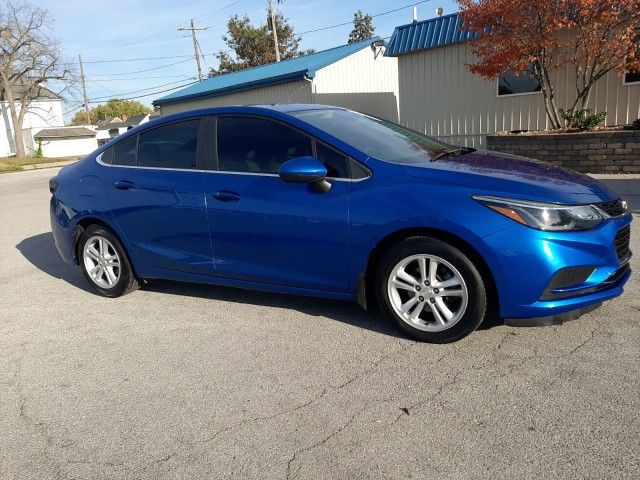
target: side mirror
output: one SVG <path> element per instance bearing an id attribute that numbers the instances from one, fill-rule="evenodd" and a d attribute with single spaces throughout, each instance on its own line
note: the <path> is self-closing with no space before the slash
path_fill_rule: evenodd
<path id="1" fill-rule="evenodd" d="M 327 173 L 327 169 L 320 161 L 313 157 L 309 156 L 305 156 L 292 159 L 284 163 L 279 170 L 279 175 L 286 183 L 310 183 L 315 188 L 322 192 L 326 192 L 331 188 L 331 184 L 325 180 Z"/>

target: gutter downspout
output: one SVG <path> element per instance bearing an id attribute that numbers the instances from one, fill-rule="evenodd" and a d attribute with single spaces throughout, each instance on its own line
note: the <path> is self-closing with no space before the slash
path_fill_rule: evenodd
<path id="1" fill-rule="evenodd" d="M 312 103 L 314 104 L 318 103 L 316 101 L 316 87 L 314 83 L 313 84 L 313 79 L 305 75 L 302 80 L 308 81 L 310 83 L 311 95 Z"/>

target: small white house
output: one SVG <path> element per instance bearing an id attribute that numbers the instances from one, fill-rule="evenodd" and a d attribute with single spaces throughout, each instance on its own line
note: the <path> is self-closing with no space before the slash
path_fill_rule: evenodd
<path id="1" fill-rule="evenodd" d="M 163 115 L 199 108 L 229 105 L 286 103 L 314 103 L 341 106 L 393 121 L 398 121 L 398 75 L 396 58 L 384 57 L 384 42 L 378 37 L 356 43 L 344 45 L 312 54 L 210 78 L 153 101 Z"/>
<path id="2" fill-rule="evenodd" d="M 33 135 L 33 145 L 30 145 L 30 149 L 37 150 L 39 144 L 41 145 L 43 156 L 51 158 L 81 156 L 90 153 L 97 148 L 96 132 L 89 128 L 82 126 L 75 126 L 73 127 L 66 127 L 48 128 L 42 129 Z"/>
<path id="3" fill-rule="evenodd" d="M 50 127 L 64 125 L 63 114 L 63 102 L 60 97 L 46 88 L 42 88 L 39 97 L 30 102 L 28 110 L 25 115 L 23 123 L 23 135 L 27 155 L 33 154 L 32 147 L 33 143 L 31 133 L 46 127 Z M 16 151 L 15 145 L 14 128 L 9 108 L 8 102 L 4 101 L 0 101 L 0 157 L 4 157 L 15 155 Z M 21 90 L 18 86 L 14 93 L 18 106 L 21 95 Z"/>
<path id="4" fill-rule="evenodd" d="M 96 136 L 98 145 L 100 146 L 112 139 L 132 128 L 149 121 L 151 116 L 150 114 L 144 114 L 140 115 L 132 116 L 125 121 L 124 121 L 118 117 L 112 117 L 99 122 L 96 126 Z"/>

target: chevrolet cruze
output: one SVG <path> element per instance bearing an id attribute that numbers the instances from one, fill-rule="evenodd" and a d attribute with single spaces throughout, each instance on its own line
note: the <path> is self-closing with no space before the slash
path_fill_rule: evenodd
<path id="1" fill-rule="evenodd" d="M 618 195 L 591 177 L 527 158 L 448 145 L 402 126 L 340 108 L 300 104 L 214 108 L 162 117 L 123 134 L 73 165 L 65 167 L 50 182 L 52 228 L 57 248 L 65 261 L 79 265 L 88 282 L 101 294 L 113 298 L 136 290 L 143 280 L 158 278 L 356 301 L 366 308 L 376 301 L 383 313 L 409 335 L 419 340 L 442 343 L 458 340 L 476 329 L 491 311 L 513 325 L 551 324 L 574 318 L 621 294 L 631 273 L 629 266 L 630 212 Z"/>

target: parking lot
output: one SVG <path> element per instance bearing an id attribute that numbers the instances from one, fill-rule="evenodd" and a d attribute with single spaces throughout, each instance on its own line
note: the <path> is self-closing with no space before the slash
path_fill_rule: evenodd
<path id="1" fill-rule="evenodd" d="M 0 386 L 0 479 L 275 479 L 279 478 L 374 479 L 396 478 L 495 479 L 542 478 L 583 479 L 640 479 L 640 283 L 635 272 L 624 295 L 576 321 L 555 327 L 515 329 L 501 325 L 483 329 L 455 344 L 437 346 L 409 341 L 374 313 L 362 311 L 356 304 L 160 281 L 120 299 L 105 299 L 91 293 L 79 270 L 61 262 L 50 235 L 47 182 L 55 169 L 0 175 Z M 640 252 L 640 217 L 632 229 L 632 250 Z M 611 180 L 623 189 L 637 188 L 633 180 Z M 631 260 L 638 273 L 640 254 Z"/>

